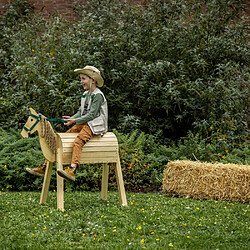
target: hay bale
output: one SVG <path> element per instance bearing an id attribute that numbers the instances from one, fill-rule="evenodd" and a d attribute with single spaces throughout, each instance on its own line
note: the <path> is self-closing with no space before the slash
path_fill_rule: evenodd
<path id="1" fill-rule="evenodd" d="M 163 187 L 163 192 L 173 195 L 179 195 L 177 196 L 207 199 L 224 200 L 239 201 L 246 202 L 250 200 L 250 165 L 225 164 L 219 163 L 212 164 L 211 163 L 188 161 L 174 161 L 168 163 L 167 167 L 164 172 Z"/>

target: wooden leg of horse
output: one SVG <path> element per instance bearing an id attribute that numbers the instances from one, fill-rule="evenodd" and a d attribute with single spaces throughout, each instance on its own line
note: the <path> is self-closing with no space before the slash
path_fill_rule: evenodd
<path id="1" fill-rule="evenodd" d="M 116 176 L 118 189 L 120 198 L 120 202 L 121 206 L 127 206 L 127 202 L 126 197 L 124 184 L 123 179 L 121 168 L 119 155 L 118 157 L 116 165 L 115 163 Z"/>
<path id="2" fill-rule="evenodd" d="M 42 189 L 40 200 L 40 204 L 45 203 L 47 201 L 47 197 L 50 183 L 52 170 L 53 164 L 52 162 L 47 161 L 47 166 L 45 171 L 45 175 L 44 177 Z"/>
<path id="3" fill-rule="evenodd" d="M 108 183 L 109 170 L 109 166 L 108 163 L 104 163 L 103 165 L 102 178 L 101 195 L 101 199 L 103 200 L 107 200 Z"/>
<path id="4" fill-rule="evenodd" d="M 61 210 L 62 211 L 64 211 L 64 179 L 57 174 L 57 208 Z M 58 148 L 57 159 L 57 169 L 63 169 L 62 160 L 62 148 Z"/>

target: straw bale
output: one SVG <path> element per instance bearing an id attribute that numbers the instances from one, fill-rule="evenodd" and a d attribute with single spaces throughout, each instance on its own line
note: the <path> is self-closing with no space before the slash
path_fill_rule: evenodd
<path id="1" fill-rule="evenodd" d="M 163 192 L 173 195 L 176 195 L 184 197 L 189 197 L 202 199 L 226 200 L 248 202 L 250 199 L 250 165 L 227 164 L 219 163 L 210 163 L 194 161 L 173 161 L 168 163 L 164 172 L 163 185 Z"/>

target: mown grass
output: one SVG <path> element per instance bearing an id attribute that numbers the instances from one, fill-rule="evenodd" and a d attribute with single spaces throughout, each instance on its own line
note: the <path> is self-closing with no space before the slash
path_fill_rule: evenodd
<path id="1" fill-rule="evenodd" d="M 250 239 L 249 204 L 223 201 L 199 200 L 169 197 L 161 193 L 127 193 L 129 207 L 120 207 L 118 192 L 109 192 L 107 201 L 100 200 L 100 192 L 65 192 L 65 212 L 57 211 L 56 206 L 56 193 L 50 191 L 47 204 L 39 206 L 39 192 L 0 192 L 0 199 L 1 232 L 0 241 L 0 249 L 7 249 L 250 249 Z"/>

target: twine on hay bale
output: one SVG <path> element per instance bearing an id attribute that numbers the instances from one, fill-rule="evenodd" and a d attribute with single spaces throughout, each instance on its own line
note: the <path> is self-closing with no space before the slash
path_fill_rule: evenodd
<path id="1" fill-rule="evenodd" d="M 202 162 L 186 161 L 174 161 L 168 163 L 164 172 L 163 187 L 163 192 L 184 197 L 200 198 L 204 199 L 227 200 L 246 202 L 250 200 L 250 165 L 225 164 L 221 163 L 214 163 L 216 164 Z"/>

